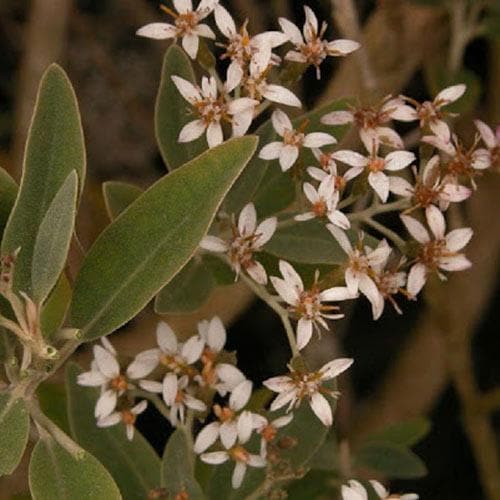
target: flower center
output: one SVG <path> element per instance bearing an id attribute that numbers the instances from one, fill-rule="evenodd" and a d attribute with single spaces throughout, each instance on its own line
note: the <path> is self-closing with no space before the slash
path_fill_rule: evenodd
<path id="1" fill-rule="evenodd" d="M 308 63 L 315 66 L 319 66 L 327 56 L 327 52 L 325 47 L 325 43 L 318 37 L 315 37 L 306 44 L 304 44 L 300 47 L 300 51 L 307 60 Z"/>
<path id="2" fill-rule="evenodd" d="M 213 406 L 213 410 L 218 419 L 222 422 L 225 422 L 230 421 L 234 419 L 235 413 L 231 408 L 227 407 L 221 407 L 221 406 L 217 404 Z"/>
<path id="3" fill-rule="evenodd" d="M 321 199 L 317 201 L 312 205 L 312 210 L 314 214 L 318 217 L 322 217 L 325 216 L 328 210 L 327 204 L 325 200 Z"/>
<path id="4" fill-rule="evenodd" d="M 264 440 L 268 442 L 273 441 L 276 436 L 277 432 L 277 428 L 272 425 L 273 424 L 268 424 L 262 429 L 260 433 Z"/>
<path id="5" fill-rule="evenodd" d="M 227 113 L 227 106 L 223 98 L 224 97 L 220 97 L 216 99 L 210 98 L 206 98 L 199 101 L 194 104 L 195 107 L 201 118 L 207 126 L 213 123 L 217 123 L 223 120 L 228 121 L 232 121 Z"/>
<path id="6" fill-rule="evenodd" d="M 443 239 L 428 242 L 422 246 L 419 256 L 419 260 L 423 263 L 429 268 L 432 269 L 436 268 L 441 257 L 449 256 L 453 255 L 447 251 L 446 245 L 446 241 Z"/>
<path id="7" fill-rule="evenodd" d="M 249 453 L 241 446 L 234 446 L 229 452 L 230 455 L 233 460 L 236 461 L 240 462 L 247 463 L 249 459 Z"/>
<path id="8" fill-rule="evenodd" d="M 111 388 L 115 391 L 117 392 L 121 392 L 126 391 L 128 387 L 128 383 L 126 377 L 123 375 L 118 375 L 118 376 L 112 379 L 110 383 Z"/>
<path id="9" fill-rule="evenodd" d="M 132 411 L 128 410 L 122 410 L 121 412 L 121 416 L 122 420 L 125 425 L 134 425 L 136 421 L 136 416 Z"/>
<path id="10" fill-rule="evenodd" d="M 303 143 L 305 135 L 301 132 L 293 130 L 285 130 L 283 137 L 283 140 L 284 144 L 289 145 L 300 147 Z"/>
<path id="11" fill-rule="evenodd" d="M 420 182 L 418 182 L 415 187 L 414 198 L 417 205 L 424 208 L 432 204 L 438 199 L 442 189 L 437 189 L 431 188 L 427 186 Z"/>
<path id="12" fill-rule="evenodd" d="M 175 20 L 175 24 L 178 29 L 180 35 L 189 34 L 191 33 L 193 29 L 197 26 L 199 21 L 198 16 L 195 12 L 187 12 L 177 16 Z"/>
<path id="13" fill-rule="evenodd" d="M 371 159 L 367 167 L 370 172 L 374 172 L 374 173 L 383 171 L 385 166 L 385 160 L 381 158 L 376 157 Z"/>

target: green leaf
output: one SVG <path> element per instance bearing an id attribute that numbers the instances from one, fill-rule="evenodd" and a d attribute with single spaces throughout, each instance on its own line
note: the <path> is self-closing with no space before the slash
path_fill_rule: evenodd
<path id="1" fill-rule="evenodd" d="M 411 447 L 420 441 L 429 433 L 431 426 L 429 419 L 425 418 L 416 418 L 409 420 L 403 421 L 386 427 L 383 429 L 370 434 L 364 438 L 364 442 L 369 442 L 373 441 L 387 443 L 407 447 Z"/>
<path id="2" fill-rule="evenodd" d="M 67 399 L 64 385 L 62 383 L 43 382 L 39 386 L 36 392 L 39 404 L 42 412 L 61 428 L 69 436 L 70 432 L 67 410 Z"/>
<path id="3" fill-rule="evenodd" d="M 24 291 L 31 296 L 33 251 L 40 226 L 54 198 L 72 170 L 77 170 L 81 192 L 85 171 L 85 152 L 83 136 L 77 102 L 70 82 L 63 70 L 58 65 L 51 65 L 42 78 L 26 148 L 22 178 L 18 196 L 6 226 L 1 248 L 2 254 L 11 253 L 17 249 L 21 249 L 16 262 L 16 270 L 14 280 L 15 289 Z"/>
<path id="4" fill-rule="evenodd" d="M 172 44 L 167 50 L 164 58 L 160 84 L 157 96 L 155 110 L 155 129 L 158 145 L 163 159 L 169 170 L 173 170 L 196 157 L 208 148 L 204 137 L 188 143 L 178 143 L 179 134 L 184 125 L 193 120 L 192 108 L 189 104 L 181 95 L 170 77 L 175 74 L 196 85 L 195 76 L 189 58 L 179 46 Z"/>
<path id="5" fill-rule="evenodd" d="M 164 487 L 169 498 L 176 498 L 176 495 L 184 491 L 187 493 L 190 500 L 200 500 L 205 498 L 201 488 L 194 476 L 194 457 L 192 447 L 189 442 L 186 433 L 183 429 L 178 428 L 170 437 L 166 446 L 162 462 L 162 478 L 161 483 L 163 488 Z"/>
<path id="6" fill-rule="evenodd" d="M 405 479 L 418 478 L 426 475 L 427 471 L 425 465 L 418 456 L 411 451 L 404 447 L 389 443 L 373 442 L 362 445 L 356 452 L 354 458 L 355 467 L 367 468 L 383 475 L 388 478 L 395 479 Z"/>
<path id="7" fill-rule="evenodd" d="M 246 168 L 227 196 L 224 207 L 227 214 L 238 213 L 248 201 L 256 201 L 258 216 L 271 215 L 288 207 L 295 198 L 294 186 L 289 173 L 282 173 L 277 160 L 271 161 L 262 160 L 256 155 Z M 344 99 L 334 101 L 296 118 L 291 121 L 297 128 L 304 122 L 308 123 L 306 131 L 320 131 L 333 134 L 339 141 L 350 127 L 346 126 L 335 127 L 323 125 L 320 121 L 321 117 L 330 112 L 337 110 L 346 109 L 349 100 Z M 259 148 L 275 140 L 276 136 L 270 119 L 258 128 L 256 135 L 260 137 Z M 304 167 L 315 163 L 312 153 L 304 150 L 299 161 Z"/>
<path id="8" fill-rule="evenodd" d="M 107 212 L 112 221 L 143 193 L 142 189 L 132 184 L 118 181 L 110 181 L 102 183 L 102 187 L 103 195 Z"/>
<path id="9" fill-rule="evenodd" d="M 81 459 L 76 458 L 63 448 L 51 437 L 47 435 L 38 441 L 33 450 L 29 467 L 29 484 L 33 500 L 87 500 L 104 499 L 108 500 L 121 499 L 120 491 L 109 473 L 98 460 L 86 452 Z"/>
<path id="10" fill-rule="evenodd" d="M 28 441 L 30 425 L 29 415 L 24 399 L 17 398 L 10 394 L 5 393 L 0 395 L 0 476 L 7 474 L 11 474 L 17 467 L 22 457 Z"/>
<path id="11" fill-rule="evenodd" d="M 322 500 L 328 498 L 334 499 L 339 498 L 338 493 L 338 486 L 341 480 L 331 473 L 324 470 L 310 470 L 303 478 L 293 482 L 293 483 L 286 488 L 288 496 L 287 495 L 287 500 Z"/>
<path id="12" fill-rule="evenodd" d="M 33 251 L 32 264 L 32 281 L 33 299 L 38 303 L 43 303 L 56 283 L 64 267 L 66 260 L 74 227 L 76 211 L 77 187 L 78 181 L 76 171 L 72 171 L 55 196 L 40 224 Z"/>
<path id="13" fill-rule="evenodd" d="M 211 254 L 207 253 L 203 255 L 203 261 L 210 270 L 216 285 L 220 285 L 223 286 L 227 285 L 231 285 L 235 283 L 235 274 L 233 270 L 220 258 Z"/>
<path id="14" fill-rule="evenodd" d="M 150 445 L 136 429 L 132 442 L 127 439 L 123 425 L 118 425 L 106 428 L 98 428 L 95 421 L 94 408 L 99 395 L 99 389 L 79 386 L 76 381 L 79 374 L 82 370 L 74 363 L 69 363 L 66 370 L 66 389 L 68 400 L 68 417 L 73 438 L 85 449 L 99 459 L 112 475 L 119 487 L 124 499 L 134 500 L 140 498 L 147 498 L 149 490 L 159 487 L 160 481 L 160 462 L 159 458 Z"/>
<path id="15" fill-rule="evenodd" d="M 110 333 L 138 313 L 151 298 L 174 277 L 193 255 L 201 239 L 206 233 L 220 204 L 231 185 L 254 153 L 256 146 L 256 138 L 250 136 L 231 140 L 206 152 L 184 166 L 159 180 L 133 203 L 123 214 L 105 229 L 88 253 L 76 281 L 70 313 L 72 326 L 81 329 L 85 339 L 89 340 Z"/>
<path id="16" fill-rule="evenodd" d="M 346 254 L 326 227 L 324 221 L 318 220 L 312 220 L 305 222 L 293 222 L 277 230 L 271 239 L 265 247 L 265 251 L 283 259 L 290 260 L 302 263 L 339 265 L 346 261 Z"/>
<path id="17" fill-rule="evenodd" d="M 2 168 L 0 168 L 0 235 L 2 235 L 4 231 L 8 218 L 14 205 L 18 190 L 18 187 L 16 183 L 8 173 Z"/>
<path id="18" fill-rule="evenodd" d="M 209 296 L 214 286 L 214 279 L 210 270 L 201 259 L 195 257 L 189 261 L 186 265 L 159 293 L 156 297 L 154 307 L 157 314 L 177 313 L 188 313 L 196 310 L 203 305 Z"/>
<path id="19" fill-rule="evenodd" d="M 59 329 L 63 324 L 71 299 L 71 294 L 72 292 L 70 284 L 66 276 L 62 274 L 59 279 L 48 298 L 44 304 L 41 314 L 41 328 L 45 338 L 50 339 Z"/>

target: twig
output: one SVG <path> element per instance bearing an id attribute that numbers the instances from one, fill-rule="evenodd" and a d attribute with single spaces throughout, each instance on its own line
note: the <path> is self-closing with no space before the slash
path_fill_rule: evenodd
<path id="1" fill-rule="evenodd" d="M 376 230 L 380 233 L 385 236 L 389 239 L 401 250 L 405 247 L 405 241 L 396 233 L 382 224 L 378 222 L 371 218 L 366 218 L 361 221 Z"/>
<path id="2" fill-rule="evenodd" d="M 290 322 L 288 311 L 279 304 L 275 297 L 268 293 L 264 287 L 259 285 L 249 278 L 244 273 L 240 273 L 240 277 L 251 290 L 272 309 L 273 309 L 280 318 L 284 326 L 293 357 L 301 356 L 296 343 L 294 332 Z"/>

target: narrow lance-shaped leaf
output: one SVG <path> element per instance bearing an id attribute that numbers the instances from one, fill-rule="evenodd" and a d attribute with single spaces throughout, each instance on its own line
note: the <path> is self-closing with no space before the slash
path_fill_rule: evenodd
<path id="1" fill-rule="evenodd" d="M 124 426 L 120 425 L 104 428 L 97 428 L 94 412 L 95 405 L 99 395 L 99 390 L 94 388 L 78 386 L 77 379 L 82 370 L 75 363 L 69 363 L 66 370 L 66 389 L 68 401 L 68 417 L 72 436 L 82 447 L 93 454 L 109 470 L 119 487 L 125 500 L 134 500 L 140 498 L 148 498 L 148 494 L 151 490 L 160 486 L 160 459 L 150 445 L 136 429 L 132 442 L 127 439 Z"/>
<path id="2" fill-rule="evenodd" d="M 209 267 L 200 259 L 195 256 L 159 293 L 156 297 L 155 302 L 155 310 L 158 314 L 177 313 L 186 313 L 194 311 L 203 305 L 208 298 L 215 285 L 213 276 Z"/>
<path id="3" fill-rule="evenodd" d="M 178 428 L 169 439 L 163 456 L 162 467 L 162 487 L 164 487 L 169 498 L 180 498 L 180 494 L 185 492 L 190 500 L 201 500 L 205 498 L 201 488 L 194 476 L 194 457 L 192 447 L 189 442 L 186 433 L 184 429 Z"/>
<path id="4" fill-rule="evenodd" d="M 40 224 L 33 251 L 32 268 L 32 283 L 33 297 L 36 302 L 42 303 L 46 298 L 56 283 L 64 267 L 75 223 L 78 180 L 76 171 L 72 171 L 69 175 L 55 196 Z"/>
<path id="5" fill-rule="evenodd" d="M 171 78 L 174 74 L 195 84 L 195 76 L 189 58 L 179 46 L 172 44 L 168 49 L 164 57 L 160 84 L 155 107 L 155 129 L 158 145 L 163 159 L 169 170 L 174 170 L 203 152 L 208 147 L 204 138 L 188 143 L 179 143 L 178 138 L 183 126 L 194 119 L 191 108 L 178 91 Z"/>
<path id="6" fill-rule="evenodd" d="M 14 397 L 12 394 L 0 394 L 0 475 L 11 474 L 17 467 L 23 455 L 29 436 L 29 414 L 25 403 L 23 399 Z"/>
<path id="7" fill-rule="evenodd" d="M 195 252 L 200 240 L 206 233 L 224 196 L 255 151 L 257 138 L 248 136 L 231 140 L 206 152 L 179 169 L 161 179 L 136 200 L 125 212 L 106 228 L 91 248 L 76 280 L 70 314 L 71 326 L 82 330 L 83 336 L 88 340 L 110 333 L 138 313 L 153 296 L 178 273 Z"/>
<path id="8" fill-rule="evenodd" d="M 132 184 L 118 181 L 109 181 L 102 184 L 103 195 L 107 212 L 111 220 L 113 220 L 129 206 L 134 201 L 143 193 L 142 189 Z"/>
<path id="9" fill-rule="evenodd" d="M 18 190 L 18 187 L 16 183 L 8 173 L 2 168 L 0 168 L 0 235 L 2 235 L 9 216 L 15 202 Z"/>
<path id="10" fill-rule="evenodd" d="M 55 196 L 70 173 L 74 170 L 78 173 L 80 190 L 82 189 L 85 170 L 85 153 L 83 135 L 76 98 L 70 82 L 63 70 L 58 65 L 51 65 L 42 78 L 26 147 L 22 178 L 17 199 L 7 223 L 2 243 L 2 254 L 11 253 L 20 248 L 20 252 L 17 259 L 14 283 L 15 288 L 31 295 L 31 279 L 33 252 L 40 225 Z"/>
<path id="11" fill-rule="evenodd" d="M 47 435 L 40 439 L 35 446 L 31 457 L 29 469 L 29 480 L 30 490 L 33 500 L 93 500 L 97 499 L 118 500 L 122 498 L 119 490 L 109 473 L 99 461 L 86 451 L 81 459 L 76 458 L 55 441 L 51 436 Z"/>

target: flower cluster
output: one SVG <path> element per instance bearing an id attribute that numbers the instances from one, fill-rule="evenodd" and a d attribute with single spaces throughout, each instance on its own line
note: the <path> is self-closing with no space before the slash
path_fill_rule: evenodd
<path id="1" fill-rule="evenodd" d="M 348 485 L 342 485 L 341 492 L 342 496 L 342 500 L 368 500 L 369 496 L 368 492 L 364 486 L 357 480 L 350 480 Z M 413 493 L 403 494 L 399 495 L 395 494 L 390 494 L 382 484 L 375 480 L 370 480 L 370 485 L 379 499 L 384 500 L 418 500 L 419 496 Z"/>

